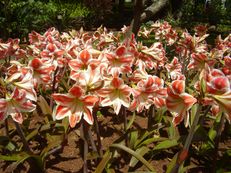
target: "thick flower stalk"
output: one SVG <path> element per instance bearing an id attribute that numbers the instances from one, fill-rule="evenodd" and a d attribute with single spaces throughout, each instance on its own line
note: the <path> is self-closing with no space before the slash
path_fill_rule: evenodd
<path id="1" fill-rule="evenodd" d="M 174 117 L 173 121 L 174 125 L 178 125 L 185 117 L 186 116 L 188 116 L 188 111 L 193 105 L 193 104 L 197 102 L 197 99 L 195 98 L 191 95 L 187 93 L 185 93 L 185 81 L 181 80 L 176 80 L 171 83 L 171 84 L 167 89 L 167 93 L 168 95 L 166 101 L 166 105 L 168 110 L 173 113 Z M 188 117 L 187 118 L 188 120 Z"/>
<path id="2" fill-rule="evenodd" d="M 67 94 L 61 94 L 57 93 L 52 95 L 53 98 L 57 104 L 55 111 L 53 113 L 53 117 L 58 120 L 68 117 L 69 119 L 69 123 L 72 128 L 78 123 L 79 123 L 82 117 L 87 123 L 91 125 L 93 124 L 93 120 L 92 111 L 93 107 L 98 100 L 99 99 L 95 96 L 91 95 L 84 95 L 84 90 L 80 87 L 76 85 L 74 85 L 68 92 Z"/>

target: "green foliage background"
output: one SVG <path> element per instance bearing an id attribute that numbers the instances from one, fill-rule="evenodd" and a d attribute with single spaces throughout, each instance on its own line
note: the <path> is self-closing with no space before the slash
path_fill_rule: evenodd
<path id="1" fill-rule="evenodd" d="M 44 31 L 50 27 L 55 27 L 60 30 L 64 30 L 69 28 L 69 27 L 81 25 L 84 18 L 86 18 L 91 15 L 91 11 L 86 7 L 79 1 L 74 2 L 69 0 L 64 1 L 56 0 L 1 0 L 0 3 L 0 38 L 6 39 L 10 37 L 17 37 L 21 38 L 26 37 L 29 32 L 33 30 L 38 31 Z"/>

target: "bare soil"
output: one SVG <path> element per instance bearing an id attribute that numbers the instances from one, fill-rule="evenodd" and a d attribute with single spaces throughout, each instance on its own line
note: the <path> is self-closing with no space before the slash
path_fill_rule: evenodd
<path id="1" fill-rule="evenodd" d="M 82 171 L 83 163 L 82 154 L 83 150 L 80 141 L 80 132 L 78 127 L 71 130 L 67 137 L 67 141 L 65 145 L 62 150 L 56 153 L 49 156 L 46 161 L 46 173 L 80 173 L 84 171 Z M 100 128 L 102 144 L 103 150 L 106 151 L 110 145 L 121 137 L 121 132 L 123 128 L 123 122 L 119 116 L 113 115 L 109 113 L 107 116 L 101 117 L 99 119 Z M 186 172 L 193 173 L 206 173 L 215 172 L 212 170 L 213 166 L 213 161 L 206 163 L 208 160 L 206 155 L 200 154 L 202 155 L 193 155 L 187 160 L 185 164 L 190 165 L 190 169 Z M 111 167 L 116 173 L 135 172 L 139 173 L 143 172 L 148 172 L 147 168 L 140 163 L 134 168 L 130 169 L 128 165 L 130 158 L 131 158 L 129 154 L 120 152 L 121 156 L 113 160 Z M 173 157 L 180 149 L 176 148 L 172 150 L 166 150 L 166 152 L 161 152 L 157 154 L 149 160 L 158 173 L 162 173 L 166 172 L 167 167 Z M 7 162 L 0 160 L 0 173 L 8 173 L 12 172 L 17 173 L 31 172 L 32 173 L 41 172 L 30 167 L 32 167 L 31 163 L 25 162 L 15 169 L 12 169 L 12 162 Z M 223 136 L 219 145 L 218 154 L 217 156 L 218 164 L 230 164 L 230 157 L 224 157 L 223 155 L 226 151 L 231 149 L 231 138 L 229 137 Z M 145 129 L 147 126 L 147 118 L 142 115 L 137 115 L 135 121 L 133 125 L 136 128 Z M 97 165 L 97 161 L 93 159 L 94 160 L 89 160 L 88 165 L 90 165 L 89 172 L 94 172 L 94 170 Z M 42 118 L 35 118 L 32 122 L 31 120 L 30 128 L 34 128 L 37 126 L 38 122 L 42 121 Z M 0 132 L 0 136 L 4 136 L 4 127 L 2 124 Z M 20 142 L 19 138 L 16 133 L 13 140 L 16 142 Z M 36 142 L 30 144 L 32 148 L 36 148 L 33 146 L 39 145 L 37 140 L 37 144 Z M 39 147 L 34 151 L 40 153 Z M 96 134 L 93 134 L 93 137 L 96 141 Z M 228 168 L 224 168 L 225 171 L 229 171 Z M 44 141 L 41 140 L 41 146 Z M 194 148 L 191 150 L 195 150 L 195 146 L 191 148 Z M 5 152 L 0 154 L 6 154 Z"/>

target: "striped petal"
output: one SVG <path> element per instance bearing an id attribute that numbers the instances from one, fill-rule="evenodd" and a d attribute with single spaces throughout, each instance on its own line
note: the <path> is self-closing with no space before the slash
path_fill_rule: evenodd
<path id="1" fill-rule="evenodd" d="M 91 59 L 91 54 L 87 51 L 89 50 L 84 49 L 86 50 L 82 50 L 79 55 L 80 60 L 85 64 L 88 64 L 86 63 L 90 60 L 88 59 Z"/>
<path id="2" fill-rule="evenodd" d="M 54 115 L 55 119 L 60 120 L 68 116 L 72 116 L 70 115 L 72 114 L 70 108 L 59 105 L 58 105 L 55 112 L 54 113 L 55 117 Z"/>
<path id="3" fill-rule="evenodd" d="M 75 113 L 70 115 L 69 118 L 69 123 L 71 128 L 73 128 L 77 125 L 76 124 L 80 122 L 82 116 L 82 112 L 75 112 Z"/>
<path id="4" fill-rule="evenodd" d="M 231 92 L 226 93 L 221 95 L 214 95 L 212 96 L 216 101 L 223 111 L 227 114 L 230 121 L 231 121 Z"/>
<path id="5" fill-rule="evenodd" d="M 185 81 L 181 80 L 176 80 L 172 82 L 171 88 L 174 94 L 180 94 L 184 92 L 185 90 Z"/>
<path id="6" fill-rule="evenodd" d="M 86 122 L 91 125 L 93 125 L 93 120 L 94 122 L 92 114 L 92 109 L 90 109 L 86 107 L 84 109 L 84 114 L 83 112 L 84 116 L 83 117 Z"/>
<path id="7" fill-rule="evenodd" d="M 95 96 L 87 96 L 82 100 L 84 104 L 84 105 L 89 106 L 94 106 L 94 105 L 98 100 L 99 99 Z"/>
<path id="8" fill-rule="evenodd" d="M 23 121 L 23 117 L 21 113 L 12 113 L 11 115 L 14 121 L 20 123 L 18 124 L 22 124 Z"/>
<path id="9" fill-rule="evenodd" d="M 82 96 L 83 94 L 83 90 L 78 86 L 76 85 L 72 87 L 68 92 L 73 96 L 77 97 L 78 98 Z"/>
<path id="10" fill-rule="evenodd" d="M 52 98 L 55 100 L 57 104 L 61 105 L 66 106 L 70 105 L 73 101 L 74 97 L 64 94 L 52 94 Z"/>

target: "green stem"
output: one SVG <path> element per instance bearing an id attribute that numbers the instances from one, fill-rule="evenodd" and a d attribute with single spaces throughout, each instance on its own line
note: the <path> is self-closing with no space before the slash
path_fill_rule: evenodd
<path id="1" fill-rule="evenodd" d="M 215 151 L 213 159 L 213 168 L 214 172 L 215 172 L 217 165 L 217 160 L 218 152 L 219 144 L 221 137 L 222 130 L 224 127 L 225 119 L 225 115 L 223 112 L 220 119 L 219 127 L 218 128 L 216 137 L 215 142 L 214 153 Z"/>
<path id="2" fill-rule="evenodd" d="M 191 127 L 188 135 L 186 139 L 185 144 L 183 148 L 184 149 L 188 151 L 189 148 L 191 144 L 196 128 L 199 121 L 201 109 L 202 109 L 202 105 L 199 105 L 198 109 L 197 110 L 196 115 L 195 115 L 193 123 Z"/>
<path id="3" fill-rule="evenodd" d="M 97 148 L 98 152 L 101 158 L 103 156 L 102 145 L 100 135 L 101 137 L 100 133 L 98 120 L 97 116 L 97 112 L 95 108 L 93 111 L 93 114 L 94 122 L 97 138 L 97 145 L 98 143 Z"/>
<path id="4" fill-rule="evenodd" d="M 88 143 L 86 137 L 88 130 L 87 132 L 85 121 L 83 120 L 80 128 L 81 138 L 83 141 L 84 142 L 83 147 L 84 148 L 83 155 L 83 162 L 84 160 L 83 169 L 83 173 L 88 173 L 88 165 L 87 161 L 88 147 Z"/>
<path id="5" fill-rule="evenodd" d="M 178 155 L 178 157 L 177 162 L 175 166 L 172 170 L 171 173 L 177 173 L 179 168 L 183 162 L 184 162 L 187 157 L 188 151 L 190 146 L 192 142 L 193 137 L 196 130 L 196 128 L 200 118 L 200 114 L 202 107 L 202 106 L 200 103 L 199 106 L 198 106 L 196 114 L 194 118 L 193 123 L 190 129 L 189 133 L 187 137 L 184 145 L 182 150 L 181 151 Z"/>
<path id="6" fill-rule="evenodd" d="M 126 109 L 123 105 L 121 108 L 121 116 L 125 117 L 124 118 L 124 125 L 125 139 L 125 143 L 127 147 L 128 145 L 128 138 L 127 129 L 128 125 L 127 114 Z"/>
<path id="7" fill-rule="evenodd" d="M 156 109 L 155 110 L 155 105 L 152 105 L 149 112 L 148 113 L 148 125 L 147 126 L 148 130 L 151 129 L 151 128 L 153 124 L 153 117 L 155 117 L 155 113 Z"/>
<path id="8" fill-rule="evenodd" d="M 56 84 L 57 80 L 56 82 L 56 76 L 59 69 L 58 66 L 54 72 L 54 74 L 52 84 L 52 93 L 55 93 L 56 89 Z M 51 96 L 50 102 L 50 106 L 52 109 L 53 111 L 54 103 L 53 99 Z"/>
<path id="9" fill-rule="evenodd" d="M 92 147 L 92 150 L 95 152 L 97 152 L 97 149 L 93 138 L 92 133 L 90 128 L 88 128 L 87 131 L 87 139 L 89 139 Z"/>
<path id="10" fill-rule="evenodd" d="M 6 118 L 4 122 L 5 126 L 5 132 L 6 136 L 10 139 L 9 132 L 8 120 Z"/>

